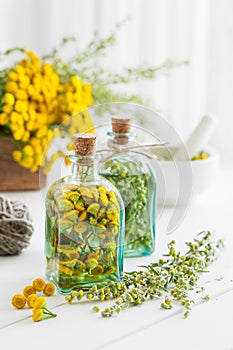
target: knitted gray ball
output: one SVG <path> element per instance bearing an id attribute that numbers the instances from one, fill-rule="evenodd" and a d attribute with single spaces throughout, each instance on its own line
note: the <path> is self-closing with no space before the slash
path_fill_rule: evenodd
<path id="1" fill-rule="evenodd" d="M 34 231 L 34 228 L 32 224 L 32 219 L 28 208 L 23 202 L 19 201 L 15 201 L 9 200 L 2 196 L 0 196 L 0 256 L 13 255 L 19 254 L 21 251 L 29 245 L 31 236 Z"/>

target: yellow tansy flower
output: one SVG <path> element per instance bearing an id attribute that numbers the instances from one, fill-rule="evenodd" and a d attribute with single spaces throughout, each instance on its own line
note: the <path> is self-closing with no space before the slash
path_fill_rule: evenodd
<path id="1" fill-rule="evenodd" d="M 5 104 L 2 108 L 3 112 L 7 113 L 5 114 L 10 114 L 12 110 L 12 105 L 8 104 Z"/>
<path id="2" fill-rule="evenodd" d="M 14 69 L 14 71 L 18 73 L 19 74 L 24 74 L 25 70 L 23 66 L 19 65 L 17 65 Z"/>
<path id="3" fill-rule="evenodd" d="M 17 294 L 13 296 L 12 301 L 12 305 L 18 309 L 20 309 L 24 308 L 24 307 L 26 303 L 26 299 L 24 295 L 20 294 Z"/>
<path id="4" fill-rule="evenodd" d="M 12 123 L 16 123 L 17 122 L 19 117 L 19 113 L 18 113 L 14 111 L 10 114 L 10 119 Z"/>
<path id="5" fill-rule="evenodd" d="M 42 320 L 43 316 L 43 310 L 41 309 L 33 309 L 32 318 L 34 322 L 37 322 Z"/>
<path id="6" fill-rule="evenodd" d="M 30 136 L 30 132 L 29 131 L 25 131 L 21 139 L 22 139 L 23 142 L 27 142 L 29 140 Z"/>
<path id="7" fill-rule="evenodd" d="M 21 165 L 26 168 L 29 169 L 33 166 L 34 162 L 34 159 L 31 157 L 26 157 L 25 159 L 24 157 L 20 163 L 20 165 Z"/>
<path id="8" fill-rule="evenodd" d="M 32 286 L 28 286 L 24 287 L 23 292 L 23 294 L 27 299 L 29 295 L 34 294 L 35 294 L 36 291 L 34 287 Z"/>
<path id="9" fill-rule="evenodd" d="M 15 99 L 14 95 L 10 93 L 6 93 L 4 97 L 6 104 L 11 105 L 11 106 L 14 105 Z"/>
<path id="10" fill-rule="evenodd" d="M 8 75 L 9 80 L 16 81 L 17 81 L 18 77 L 17 73 L 16 73 L 12 71 L 13 72 L 9 72 Z"/>
<path id="11" fill-rule="evenodd" d="M 13 81 L 11 81 L 7 83 L 6 86 L 6 91 L 10 92 L 11 93 L 15 93 L 17 91 L 18 87 L 17 83 Z"/>
<path id="12" fill-rule="evenodd" d="M 12 155 L 14 160 L 16 160 L 18 163 L 22 158 L 22 152 L 18 150 L 14 150 L 16 151 L 13 151 Z"/>
<path id="13" fill-rule="evenodd" d="M 15 104 L 15 110 L 18 112 L 26 112 L 28 109 L 28 105 L 25 101 L 17 100 Z"/>
<path id="14" fill-rule="evenodd" d="M 34 280 L 32 284 L 35 289 L 35 290 L 40 292 L 43 291 L 44 287 L 45 288 L 46 283 L 43 279 L 39 278 L 38 278 Z"/>
<path id="15" fill-rule="evenodd" d="M 43 291 L 43 293 L 47 296 L 52 296 L 55 292 L 55 286 L 51 283 L 47 283 L 44 288 Z"/>
<path id="16" fill-rule="evenodd" d="M 5 113 L 1 113 L 0 116 L 0 125 L 6 125 L 8 122 L 8 115 Z"/>
<path id="17" fill-rule="evenodd" d="M 33 309 L 40 309 L 44 307 L 46 307 L 46 298 L 44 297 L 38 297 L 35 302 L 33 307 L 35 308 Z"/>
<path id="18" fill-rule="evenodd" d="M 13 134 L 14 139 L 18 141 L 19 139 L 20 141 L 25 131 L 26 130 L 22 127 L 18 128 L 17 128 L 15 132 Z"/>
<path id="19" fill-rule="evenodd" d="M 28 96 L 26 92 L 24 90 L 20 89 L 18 89 L 15 94 L 16 98 L 19 100 L 27 100 Z"/>
<path id="20" fill-rule="evenodd" d="M 33 147 L 30 145 L 26 145 L 25 147 L 24 145 L 23 152 L 24 154 L 28 156 L 32 156 L 34 153 Z"/>
<path id="21" fill-rule="evenodd" d="M 27 303 L 30 308 L 33 308 L 38 298 L 39 297 L 35 294 L 30 294 L 27 298 Z"/>

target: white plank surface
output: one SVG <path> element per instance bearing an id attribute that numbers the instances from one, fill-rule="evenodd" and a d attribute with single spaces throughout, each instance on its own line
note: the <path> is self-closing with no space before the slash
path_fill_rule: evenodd
<path id="1" fill-rule="evenodd" d="M 184 250 L 184 242 L 193 238 L 195 234 L 204 229 L 216 230 L 216 237 L 223 237 L 226 241 L 226 246 L 220 257 L 210 268 L 210 272 L 201 278 L 201 284 L 205 286 L 206 290 L 211 296 L 211 301 L 203 303 L 197 303 L 187 320 L 183 319 L 181 307 L 177 307 L 170 311 L 160 310 L 160 301 L 152 301 L 138 307 L 123 311 L 121 315 L 106 320 L 91 311 L 92 307 L 97 302 L 84 302 L 72 305 L 66 303 L 63 296 L 58 295 L 48 298 L 48 306 L 58 314 L 57 318 L 34 324 L 30 317 L 31 309 L 16 310 L 10 305 L 11 297 L 16 293 L 21 292 L 24 286 L 30 284 L 35 277 L 44 276 L 44 257 L 43 253 L 44 237 L 44 217 L 43 206 L 39 192 L 7 193 L 3 195 L 13 199 L 20 198 L 29 206 L 33 216 L 35 230 L 29 247 L 21 255 L 14 257 L 0 257 L 0 348 L 35 349 L 52 346 L 57 349 L 69 348 L 98 349 L 117 349 L 121 348 L 138 349 L 144 347 L 162 349 L 200 349 L 233 350 L 232 326 L 233 292 L 233 236 L 232 229 L 233 225 L 232 204 L 231 196 L 233 192 L 233 168 L 221 167 L 213 185 L 202 197 L 193 199 L 188 212 L 183 222 L 171 236 L 165 235 L 166 224 L 172 210 L 167 208 L 158 223 L 156 251 L 151 256 L 138 259 L 126 259 L 125 264 L 125 270 L 134 269 L 137 265 L 149 263 L 162 255 L 166 249 L 166 243 L 172 239 L 176 239 L 179 247 Z"/>

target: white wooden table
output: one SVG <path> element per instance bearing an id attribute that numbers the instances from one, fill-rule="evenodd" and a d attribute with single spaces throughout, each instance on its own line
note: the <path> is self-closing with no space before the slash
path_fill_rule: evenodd
<path id="1" fill-rule="evenodd" d="M 124 311 L 118 316 L 107 319 L 102 318 L 91 310 L 98 302 L 94 301 L 71 304 L 66 303 L 63 296 L 58 295 L 48 298 L 48 306 L 57 314 L 57 318 L 35 323 L 31 320 L 31 309 L 16 310 L 11 305 L 11 298 L 15 293 L 20 293 L 25 285 L 31 284 L 32 280 L 37 277 L 44 277 L 45 260 L 44 255 L 44 207 L 41 199 L 40 192 L 4 193 L 6 197 L 13 199 L 23 199 L 30 209 L 33 216 L 35 229 L 30 246 L 17 256 L 0 258 L 0 349 L 77 349 L 136 349 L 147 348 L 158 349 L 233 350 L 233 201 L 233 168 L 221 165 L 212 187 L 201 197 L 192 199 L 191 205 L 182 223 L 172 235 L 165 235 L 165 229 L 167 220 L 171 212 L 169 208 L 165 210 L 157 225 L 157 241 L 156 250 L 152 256 L 136 259 L 126 259 L 125 264 L 125 271 L 131 270 L 141 264 L 146 264 L 159 258 L 166 250 L 166 243 L 172 239 L 176 239 L 178 247 L 184 249 L 184 242 L 192 240 L 197 233 L 203 229 L 214 230 L 217 238 L 221 237 L 226 240 L 226 246 L 220 257 L 210 268 L 210 272 L 201 278 L 201 283 L 206 289 L 206 293 L 210 294 L 211 300 L 207 302 L 197 302 L 188 318 L 183 319 L 183 310 L 178 306 L 171 310 L 161 310 L 159 301 L 152 301 Z M 99 305 L 105 307 L 109 302 L 105 302 Z"/>

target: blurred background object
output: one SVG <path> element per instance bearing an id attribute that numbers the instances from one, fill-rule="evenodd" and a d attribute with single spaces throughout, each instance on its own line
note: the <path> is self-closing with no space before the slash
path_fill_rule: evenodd
<path id="1" fill-rule="evenodd" d="M 122 66 L 132 66 L 147 63 L 151 65 L 159 65 L 168 59 L 177 61 L 188 60 L 190 64 L 175 69 L 166 76 L 161 75 L 156 81 L 140 81 L 131 87 L 135 92 L 145 98 L 150 100 L 150 105 L 159 110 L 172 124 L 184 140 L 190 133 L 198 122 L 202 115 L 208 112 L 216 114 L 219 118 L 218 128 L 214 133 L 212 141 L 213 146 L 221 152 L 226 160 L 233 156 L 233 150 L 231 136 L 232 116 L 231 95 L 232 91 L 233 73 L 232 67 L 233 57 L 232 37 L 233 33 L 232 17 L 233 13 L 233 2 L 229 0 L 146 0 L 114 0 L 39 0 L 1 0 L 1 14 L 0 33 L 1 51 L 17 46 L 22 46 L 34 51 L 40 55 L 45 54 L 60 41 L 63 36 L 77 35 L 81 49 L 93 36 L 94 31 L 98 31 L 102 35 L 108 35 L 116 23 L 130 16 L 130 21 L 120 28 L 115 46 L 110 50 L 109 55 L 100 59 L 110 67 L 120 71 Z M 121 89 L 128 89 L 127 85 Z"/>

